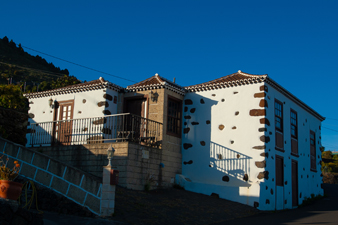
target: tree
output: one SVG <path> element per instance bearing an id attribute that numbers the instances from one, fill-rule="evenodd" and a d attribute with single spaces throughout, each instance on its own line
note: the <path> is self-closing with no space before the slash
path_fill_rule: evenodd
<path id="1" fill-rule="evenodd" d="M 28 111 L 28 101 L 22 94 L 22 92 L 20 86 L 16 85 L 0 85 L 0 106 L 7 108 L 16 109 L 19 111 L 26 112 Z"/>
<path id="2" fill-rule="evenodd" d="M 55 81 L 53 81 L 51 87 L 54 89 L 63 87 L 71 85 L 73 85 L 81 83 L 82 82 L 75 77 L 73 76 L 69 76 L 65 75 L 59 78 Z"/>

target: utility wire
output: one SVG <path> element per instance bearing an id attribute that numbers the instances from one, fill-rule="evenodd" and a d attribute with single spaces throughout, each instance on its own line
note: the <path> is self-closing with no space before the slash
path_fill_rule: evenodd
<path id="1" fill-rule="evenodd" d="M 87 69 L 100 73 L 104 74 L 120 79 L 128 81 L 133 83 L 137 83 L 137 82 L 132 80 L 121 77 L 108 73 L 98 70 L 85 66 L 69 61 L 58 57 L 53 56 L 49 54 L 41 52 L 42 51 L 35 50 L 31 48 L 23 46 L 21 47 L 37 52 L 41 54 L 47 55 L 48 56 L 65 62 Z"/>
<path id="2" fill-rule="evenodd" d="M 325 127 L 321 126 L 324 128 L 332 131 L 338 132 L 338 130 L 336 130 Z"/>
<path id="3" fill-rule="evenodd" d="M 40 72 L 53 76 L 61 77 L 65 75 L 67 74 L 65 74 L 52 72 L 38 69 L 35 69 L 27 67 L 17 65 L 8 63 L 0 62 L 2 64 L 10 66 L 14 66 L 22 69 L 25 69 L 33 71 Z"/>

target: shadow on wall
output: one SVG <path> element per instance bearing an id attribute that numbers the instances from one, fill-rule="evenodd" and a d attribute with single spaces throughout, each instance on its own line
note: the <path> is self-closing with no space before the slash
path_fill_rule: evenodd
<path id="1" fill-rule="evenodd" d="M 176 183 L 182 186 L 187 190 L 208 195 L 215 194 L 222 198 L 243 203 L 244 204 L 253 205 L 253 202 L 258 200 L 258 196 L 254 196 L 246 190 L 252 185 L 248 183 L 250 169 L 250 161 L 252 158 L 244 154 L 211 141 L 211 136 L 212 124 L 218 126 L 217 121 L 212 121 L 211 114 L 211 107 L 217 104 L 225 104 L 224 98 L 218 101 L 211 99 L 217 96 L 212 94 L 210 98 L 201 96 L 195 93 L 189 93 L 184 102 L 184 112 L 183 147 L 182 154 L 183 158 L 182 175 L 176 175 Z M 219 125 L 218 129 L 222 130 L 225 126 Z M 243 189 L 240 187 L 246 187 Z"/>
<path id="2" fill-rule="evenodd" d="M 215 169 L 218 171 L 222 172 L 222 174 L 227 174 L 222 177 L 222 181 L 229 182 L 233 178 L 240 181 L 241 185 L 239 186 L 251 186 L 246 183 L 248 180 L 248 175 L 250 172 L 250 161 L 252 158 L 244 154 L 239 152 L 220 145 L 211 141 L 210 146 L 210 167 Z"/>

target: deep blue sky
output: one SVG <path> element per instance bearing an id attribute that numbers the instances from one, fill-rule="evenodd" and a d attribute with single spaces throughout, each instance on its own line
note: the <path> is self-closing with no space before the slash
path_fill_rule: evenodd
<path id="1" fill-rule="evenodd" d="M 172 81 L 175 76 L 177 84 L 185 86 L 209 81 L 239 71 L 254 74 L 266 74 L 322 115 L 328 118 L 323 122 L 322 143 L 327 149 L 338 150 L 338 106 L 337 102 L 338 22 L 338 1 L 333 0 L 327 1 L 270 1 L 200 1 L 196 0 L 186 1 L 147 1 L 109 0 L 103 1 L 73 1 L 69 0 L 47 1 L 17 1 L 13 0 L 0 2 L 0 38 L 6 37 L 27 47 L 76 63 L 137 82 L 152 76 L 156 73 Z M 62 69 L 67 69 L 80 80 L 94 80 L 101 76 L 110 81 L 124 87 L 133 83 L 121 79 L 91 71 L 30 50 L 24 50 L 34 55 L 38 54 Z"/>

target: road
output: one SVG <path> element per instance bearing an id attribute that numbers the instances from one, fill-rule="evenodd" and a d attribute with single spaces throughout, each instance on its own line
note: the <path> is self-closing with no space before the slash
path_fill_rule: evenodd
<path id="1" fill-rule="evenodd" d="M 324 184 L 324 197 L 310 205 L 290 210 L 286 210 L 277 212 L 261 213 L 255 216 L 237 219 L 220 223 L 217 223 L 217 225 L 237 225 L 248 224 L 252 225 L 256 224 L 263 225 L 292 225 L 317 224 L 334 225 L 338 225 L 338 185 Z"/>

